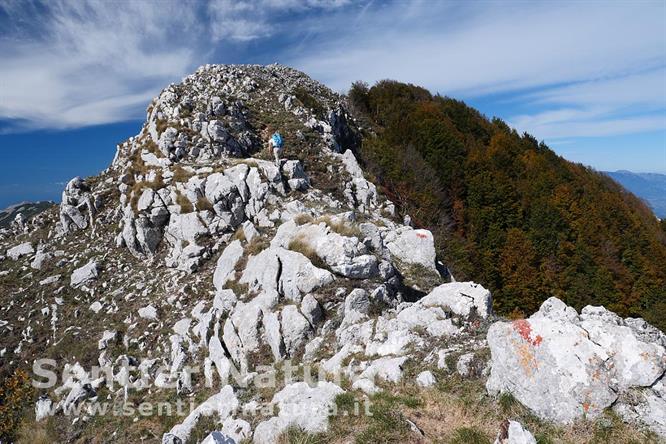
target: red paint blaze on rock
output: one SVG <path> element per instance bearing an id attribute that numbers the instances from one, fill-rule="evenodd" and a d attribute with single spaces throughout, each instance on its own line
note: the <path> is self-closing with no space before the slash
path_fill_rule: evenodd
<path id="1" fill-rule="evenodd" d="M 543 339 L 539 334 L 533 341 L 531 335 L 532 329 L 530 323 L 526 320 L 522 319 L 520 320 L 516 320 L 512 322 L 512 326 L 515 331 L 526 341 L 534 346 L 540 345 Z"/>
<path id="2" fill-rule="evenodd" d="M 422 239 L 426 239 L 427 237 L 428 236 L 422 233 L 416 233 L 416 236 Z"/>
<path id="3" fill-rule="evenodd" d="M 526 341 L 531 342 L 531 337 L 530 339 L 531 331 L 531 326 L 528 321 L 523 319 L 512 321 L 512 325 L 515 331 Z"/>

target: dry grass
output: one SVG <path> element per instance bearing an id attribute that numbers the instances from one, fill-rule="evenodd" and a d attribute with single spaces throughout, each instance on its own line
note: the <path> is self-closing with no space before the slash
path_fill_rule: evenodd
<path id="1" fill-rule="evenodd" d="M 309 214 L 305 213 L 301 213 L 297 215 L 296 215 L 293 220 L 298 225 L 305 225 L 305 224 L 314 222 L 314 218 Z"/>
<path id="2" fill-rule="evenodd" d="M 149 152 L 153 154 L 158 158 L 165 158 L 164 154 L 162 152 L 159 148 L 157 144 L 150 138 L 148 137 L 143 143 L 143 148 L 147 150 Z"/>
<path id="3" fill-rule="evenodd" d="M 173 172 L 173 181 L 175 182 L 179 182 L 183 183 L 188 181 L 188 180 L 195 175 L 191 172 L 179 165 L 175 165 L 172 170 Z"/>
<path id="4" fill-rule="evenodd" d="M 165 184 L 162 175 L 161 171 L 158 171 L 154 180 L 152 181 L 142 181 L 134 183 L 130 191 L 131 200 L 130 201 L 131 206 L 135 213 L 138 212 L 138 201 L 142 194 L 144 189 L 149 188 L 155 191 L 165 187 Z"/>
<path id="5" fill-rule="evenodd" d="M 384 385 L 385 391 L 370 397 L 372 416 L 347 414 L 343 411 L 352 412 L 355 403 L 360 403 L 364 396 L 353 392 L 347 392 L 336 399 L 338 414 L 330 418 L 330 431 L 324 435 L 315 435 L 312 442 L 340 443 L 345 442 L 368 443 L 398 442 L 403 443 L 414 443 L 483 444 L 493 442 L 503 422 L 507 419 L 517 420 L 534 435 L 539 443 L 593 444 L 612 443 L 628 444 L 660 442 L 655 435 L 625 424 L 611 411 L 594 421 L 581 420 L 568 426 L 558 426 L 537 418 L 511 396 L 505 395 L 496 400 L 486 394 L 483 379 L 465 378 L 435 370 L 439 383 L 430 389 L 422 389 L 409 382 L 403 382 L 397 385 Z M 417 425 L 424 433 L 423 437 L 411 431 L 408 420 Z M 304 439 L 298 433 L 292 432 L 288 436 Z"/>
<path id="6" fill-rule="evenodd" d="M 343 236 L 360 238 L 362 235 L 360 231 L 357 226 L 349 224 L 341 220 L 332 218 L 333 217 L 326 215 L 328 216 L 322 216 L 316 219 L 315 223 L 324 223 L 333 231 Z"/>
<path id="7" fill-rule="evenodd" d="M 305 237 L 300 235 L 292 239 L 289 244 L 288 247 L 289 250 L 301 253 L 305 256 L 311 261 L 313 265 L 319 268 L 327 269 L 326 263 L 321 259 Z"/>
<path id="8" fill-rule="evenodd" d="M 242 284 L 237 280 L 231 279 L 224 285 L 224 289 L 232 290 L 237 297 L 242 299 L 243 296 L 249 294 L 249 288 L 248 284 Z"/>
<path id="9" fill-rule="evenodd" d="M 179 205 L 181 213 L 183 214 L 190 213 L 194 211 L 194 208 L 191 202 L 182 193 L 178 192 L 177 191 L 176 200 L 176 204 Z"/>
<path id="10" fill-rule="evenodd" d="M 255 256 L 270 246 L 269 240 L 262 236 L 257 236 L 251 240 L 253 242 L 249 242 L 245 248 L 245 254 L 248 256 Z"/>
<path id="11" fill-rule="evenodd" d="M 276 444 L 316 444 L 323 443 L 328 441 L 319 436 L 309 434 L 303 430 L 297 427 L 291 427 L 288 429 L 277 438 Z"/>
<path id="12" fill-rule="evenodd" d="M 213 210 L 213 206 L 211 202 L 204 196 L 200 197 L 199 197 L 197 201 L 196 206 L 197 211 L 211 211 Z"/>
<path id="13" fill-rule="evenodd" d="M 17 444 L 50 444 L 57 441 L 54 438 L 53 433 L 50 429 L 49 425 L 50 419 L 45 419 L 39 422 L 32 420 L 23 422 L 20 427 L 16 441 Z"/>
<path id="14" fill-rule="evenodd" d="M 232 238 L 232 242 L 234 240 L 245 241 L 246 239 L 245 233 L 242 227 L 243 226 L 239 227 L 238 227 Z"/>
<path id="15" fill-rule="evenodd" d="M 489 442 L 495 438 L 503 421 L 507 419 L 519 420 L 541 443 L 603 443 L 608 442 L 619 443 L 654 442 L 653 438 L 637 429 L 626 425 L 611 412 L 605 414 L 603 419 L 595 421 L 580 421 L 565 427 L 556 425 L 539 419 L 510 395 L 504 395 L 496 400 L 487 395 L 482 379 L 464 378 L 454 375 L 446 375 L 439 373 L 439 382 L 434 389 L 417 389 L 415 396 L 422 400 L 422 405 L 414 409 L 405 409 L 405 416 L 413 420 L 424 432 L 427 439 L 434 440 L 438 437 L 450 437 L 450 442 L 475 442 L 470 437 L 487 437 Z M 600 427 L 604 422 L 609 423 L 606 427 Z M 465 441 L 459 440 L 465 436 L 469 438 Z"/>
<path id="16" fill-rule="evenodd" d="M 156 122 L 156 129 L 158 136 L 159 137 L 167 128 L 169 126 L 167 120 L 162 119 L 158 119 Z"/>

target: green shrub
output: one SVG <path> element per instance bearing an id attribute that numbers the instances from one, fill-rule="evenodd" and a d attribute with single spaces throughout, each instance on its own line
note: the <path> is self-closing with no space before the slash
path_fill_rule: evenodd
<path id="1" fill-rule="evenodd" d="M 310 94 L 307 89 L 300 87 L 296 87 L 293 92 L 294 96 L 302 103 L 304 107 L 311 110 L 317 117 L 321 118 L 325 115 L 325 110 L 324 108 L 315 97 Z"/>

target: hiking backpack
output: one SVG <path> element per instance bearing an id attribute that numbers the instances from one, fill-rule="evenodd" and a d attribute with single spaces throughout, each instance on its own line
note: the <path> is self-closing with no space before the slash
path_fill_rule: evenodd
<path id="1" fill-rule="evenodd" d="M 272 140 L 274 147 L 281 148 L 282 148 L 283 144 L 283 140 L 281 135 L 279 135 L 281 134 L 277 132 L 272 135 Z"/>

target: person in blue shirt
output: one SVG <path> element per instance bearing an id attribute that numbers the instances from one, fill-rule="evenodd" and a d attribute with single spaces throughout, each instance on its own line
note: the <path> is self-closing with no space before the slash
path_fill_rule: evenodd
<path id="1" fill-rule="evenodd" d="M 283 153 L 284 149 L 284 144 L 282 136 L 278 131 L 274 131 L 272 127 L 266 127 L 265 134 L 269 137 L 268 141 L 268 145 L 269 151 L 271 151 L 275 158 L 276 167 L 280 168 L 280 159 Z"/>

